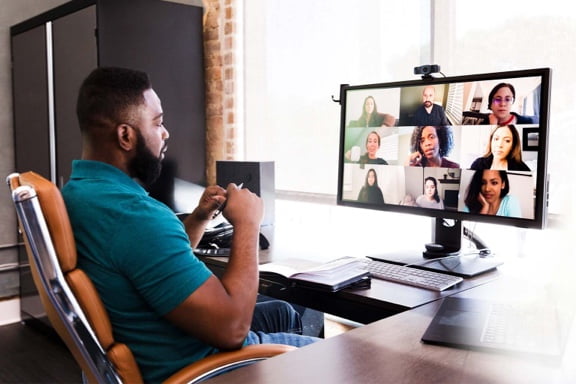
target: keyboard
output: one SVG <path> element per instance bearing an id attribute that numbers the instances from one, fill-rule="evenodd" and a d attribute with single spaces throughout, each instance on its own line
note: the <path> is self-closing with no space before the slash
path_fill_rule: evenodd
<path id="1" fill-rule="evenodd" d="M 216 248 L 218 249 L 210 248 L 193 248 L 193 253 L 197 256 L 219 257 L 229 257 L 230 255 L 230 248 Z"/>
<path id="2" fill-rule="evenodd" d="M 410 267 L 369 259 L 365 260 L 365 267 L 373 278 L 395 282 L 436 291 L 442 291 L 455 285 L 463 281 L 463 278 L 446 274 Z"/>

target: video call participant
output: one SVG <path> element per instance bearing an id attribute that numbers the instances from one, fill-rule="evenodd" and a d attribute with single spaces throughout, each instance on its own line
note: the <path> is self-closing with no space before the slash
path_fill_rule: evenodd
<path id="1" fill-rule="evenodd" d="M 353 120 L 349 122 L 349 127 L 377 127 L 386 126 L 391 127 L 395 125 L 396 121 L 395 117 L 389 114 L 381 113 L 378 112 L 376 102 L 373 96 L 367 96 L 364 101 L 361 115 L 357 120 Z"/>
<path id="2" fill-rule="evenodd" d="M 366 175 L 365 182 L 359 193 L 357 201 L 361 202 L 377 204 L 384 204 L 384 199 L 383 194 L 379 186 L 376 171 L 372 168 L 368 170 Z"/>
<path id="3" fill-rule="evenodd" d="M 367 136 L 365 145 L 366 147 L 366 153 L 361 156 L 359 160 L 360 164 L 376 164 L 387 165 L 388 163 L 383 159 L 378 156 L 378 151 L 381 145 L 381 137 L 376 131 L 372 131 Z"/>
<path id="4" fill-rule="evenodd" d="M 416 110 L 412 119 L 412 125 L 417 126 L 437 126 L 450 125 L 446 117 L 443 107 L 434 103 L 435 95 L 435 88 L 432 86 L 428 86 L 423 89 L 422 96 L 422 103 Z"/>
<path id="5" fill-rule="evenodd" d="M 163 112 L 160 100 L 145 73 L 122 68 L 98 68 L 91 73 L 81 86 L 77 102 L 77 112 L 82 138 L 82 159 L 74 161 L 70 180 L 62 191 L 72 225 L 78 252 L 78 264 L 91 278 L 109 314 L 116 340 L 129 346 L 140 368 L 145 382 L 159 382 L 183 367 L 218 351 L 236 349 L 248 344 L 281 343 L 302 346 L 315 342 L 314 338 L 289 333 L 299 331 L 302 323 L 293 308 L 285 302 L 275 301 L 256 304 L 258 284 L 258 240 L 263 211 L 262 200 L 247 189 L 239 189 L 232 183 L 225 189 L 219 186 L 208 186 L 203 193 L 198 205 L 182 223 L 167 206 L 150 197 L 142 185 L 148 185 L 159 175 L 169 133 L 163 124 Z M 218 278 L 191 251 L 197 245 L 214 212 L 224 201 L 228 201 L 223 214 L 234 227 L 230 260 L 222 277 Z"/>
<path id="6" fill-rule="evenodd" d="M 511 112 L 512 105 L 514 104 L 516 95 L 515 89 L 513 85 L 509 83 L 499 83 L 493 88 L 489 94 L 488 105 L 492 113 L 486 114 L 479 124 L 499 125 L 522 124 L 530 124 L 535 123 L 532 118 L 520 115 L 515 112 Z"/>
<path id="7" fill-rule="evenodd" d="M 380 148 L 381 144 L 381 138 L 377 131 L 371 131 L 366 138 L 365 144 L 366 152 L 358 158 L 356 162 L 352 157 L 351 150 L 345 154 L 346 160 L 360 163 L 361 164 L 373 164 L 388 165 L 387 161 L 382 158 L 378 157 L 378 152 Z"/>
<path id="8" fill-rule="evenodd" d="M 509 194 L 510 188 L 507 172 L 502 170 L 480 170 L 475 172 L 467 189 L 464 211 L 473 213 L 513 217 L 521 217 L 521 208 L 517 199 L 513 196 Z"/>
<path id="9" fill-rule="evenodd" d="M 508 125 L 506 126 L 497 126 L 492 130 L 485 154 L 477 159 L 471 164 L 470 168 L 476 170 L 491 169 L 498 170 L 531 171 L 529 167 L 522 161 L 522 153 L 519 133 L 514 125 Z"/>
<path id="10" fill-rule="evenodd" d="M 438 191 L 436 178 L 432 177 L 426 177 L 424 185 L 424 194 L 419 196 L 416 200 L 416 205 L 423 208 L 444 209 L 444 205 L 442 200 L 440 198 Z"/>
<path id="11" fill-rule="evenodd" d="M 399 204 L 405 206 L 417 206 L 416 202 L 414 198 L 411 194 L 406 194 L 402 199 Z"/>
<path id="12" fill-rule="evenodd" d="M 411 153 L 409 157 L 407 165 L 412 166 L 432 167 L 453 168 L 460 168 L 459 164 L 449 160 L 445 157 L 451 152 L 454 142 L 452 130 L 449 126 L 419 126 L 414 129 L 411 138 Z"/>

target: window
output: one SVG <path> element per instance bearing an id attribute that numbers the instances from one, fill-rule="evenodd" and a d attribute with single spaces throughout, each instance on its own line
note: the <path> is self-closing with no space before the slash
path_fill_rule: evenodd
<path id="1" fill-rule="evenodd" d="M 575 166 L 572 144 L 576 141 L 576 131 L 572 123 L 574 67 L 576 52 L 573 47 L 576 36 L 576 16 L 570 9 L 569 4 L 561 0 L 540 1 L 536 0 L 512 1 L 487 0 L 480 3 L 441 0 L 435 2 L 434 14 L 441 22 L 434 22 L 434 62 L 440 64 L 446 76 L 483 72 L 491 72 L 544 67 L 552 67 L 552 76 L 548 167 L 550 176 L 550 197 L 549 212 L 566 214 L 567 218 L 574 209 L 574 190 L 576 186 L 573 175 Z M 515 102 L 538 102 L 532 100 L 520 101 Z"/>
<path id="2" fill-rule="evenodd" d="M 400 1 L 358 0 L 244 0 L 244 59 L 245 155 L 247 161 L 276 161 L 276 188 L 284 190 L 336 194 L 340 114 L 340 105 L 331 101 L 331 96 L 338 100 L 340 83 L 357 84 L 414 78 L 413 67 L 430 61 L 421 59 L 421 36 L 427 36 L 429 31 L 426 1 L 416 0 Z"/>
<path id="3" fill-rule="evenodd" d="M 487 0 L 481 3 L 445 0 L 411 0 L 407 1 L 353 0 L 244 0 L 244 65 L 245 159 L 250 161 L 273 160 L 276 164 L 276 187 L 281 190 L 336 194 L 340 106 L 330 100 L 332 95 L 337 99 L 340 83 L 359 84 L 414 79 L 413 67 L 436 62 L 447 76 L 542 67 L 552 67 L 552 108 L 550 112 L 549 170 L 550 176 L 550 212 L 570 215 L 573 210 L 575 181 L 572 176 L 575 164 L 571 143 L 576 142 L 576 129 L 572 128 L 574 41 L 576 37 L 576 17 L 569 7 L 570 3 L 562 0 L 528 0 L 516 1 Z"/>

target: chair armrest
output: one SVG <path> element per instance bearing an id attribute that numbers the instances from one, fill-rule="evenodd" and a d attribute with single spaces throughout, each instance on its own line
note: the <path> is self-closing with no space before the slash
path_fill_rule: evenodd
<path id="1" fill-rule="evenodd" d="M 258 344 L 256 345 L 248 345 L 238 350 L 221 352 L 211 355 L 188 366 L 183 368 L 168 378 L 163 384 L 196 383 L 230 369 L 235 368 L 272 357 L 298 348 L 292 346 L 280 344 Z"/>

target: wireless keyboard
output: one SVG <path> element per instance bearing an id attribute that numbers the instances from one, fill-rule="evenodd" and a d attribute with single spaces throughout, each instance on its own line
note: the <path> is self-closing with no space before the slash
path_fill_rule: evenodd
<path id="1" fill-rule="evenodd" d="M 415 268 L 411 267 L 398 265 L 377 260 L 367 259 L 365 262 L 365 267 L 370 273 L 373 278 L 381 279 L 432 290 L 437 291 L 442 291 L 455 285 L 464 280 L 460 277 Z"/>

